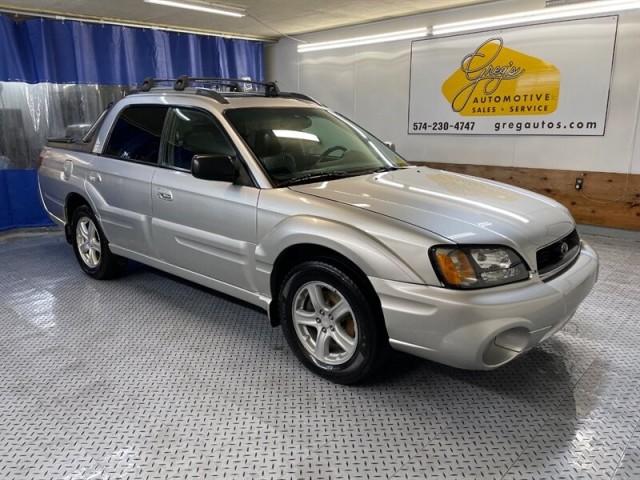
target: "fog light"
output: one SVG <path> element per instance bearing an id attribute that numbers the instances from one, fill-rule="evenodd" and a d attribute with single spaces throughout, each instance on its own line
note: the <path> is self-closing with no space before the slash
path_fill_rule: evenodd
<path id="1" fill-rule="evenodd" d="M 522 352 L 527 349 L 529 338 L 529 333 L 527 329 L 521 327 L 517 328 L 514 328 L 501 333 L 495 338 L 494 343 L 499 346 L 516 352 Z"/>
<path id="2" fill-rule="evenodd" d="M 530 335 L 528 330 L 522 327 L 517 327 L 498 334 L 495 338 L 487 347 L 483 355 L 483 362 L 490 367 L 496 367 L 507 363 L 515 358 L 528 349 Z"/>

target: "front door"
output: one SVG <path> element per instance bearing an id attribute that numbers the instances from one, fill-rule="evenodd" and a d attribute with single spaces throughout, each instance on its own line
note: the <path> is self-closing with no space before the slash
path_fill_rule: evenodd
<path id="1" fill-rule="evenodd" d="M 171 264 L 249 291 L 256 291 L 251 279 L 255 270 L 254 257 L 256 242 L 256 214 L 259 189 L 253 186 L 240 185 L 229 182 L 201 180 L 193 177 L 190 170 L 192 157 L 197 154 L 216 154 L 237 157 L 237 153 L 217 120 L 210 114 L 202 110 L 178 107 L 169 110 L 165 131 L 165 145 L 161 163 L 153 179 L 152 190 L 152 200 L 153 214 L 152 227 L 154 241 L 160 259 Z"/>

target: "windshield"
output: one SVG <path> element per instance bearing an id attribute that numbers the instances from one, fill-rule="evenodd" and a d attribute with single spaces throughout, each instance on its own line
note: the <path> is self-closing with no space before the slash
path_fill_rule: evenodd
<path id="1" fill-rule="evenodd" d="M 349 176 L 408 166 L 403 159 L 381 142 L 356 125 L 332 112 L 316 108 L 243 108 L 226 111 L 226 117 L 236 130 L 240 134 L 276 185 L 282 186 L 316 180 L 321 178 Z"/>

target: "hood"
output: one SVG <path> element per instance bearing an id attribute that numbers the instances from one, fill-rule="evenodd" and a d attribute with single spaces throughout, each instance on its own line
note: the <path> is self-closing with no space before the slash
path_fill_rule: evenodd
<path id="1" fill-rule="evenodd" d="M 411 167 L 394 171 L 289 187 L 297 192 L 326 199 L 394 218 L 429 231 L 457 243 L 510 245 L 531 259 L 535 259 L 535 250 L 571 232 L 575 225 L 573 219 L 566 208 L 553 200 L 529 191 L 487 180 L 423 167 Z"/>

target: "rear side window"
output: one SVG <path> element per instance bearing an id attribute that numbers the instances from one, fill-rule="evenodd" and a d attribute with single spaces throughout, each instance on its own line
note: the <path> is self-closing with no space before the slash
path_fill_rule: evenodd
<path id="1" fill-rule="evenodd" d="M 103 155 L 105 155 L 126 160 L 157 164 L 163 127 L 168 107 L 161 106 L 134 105 L 126 108 L 122 111 L 112 130 Z"/>

